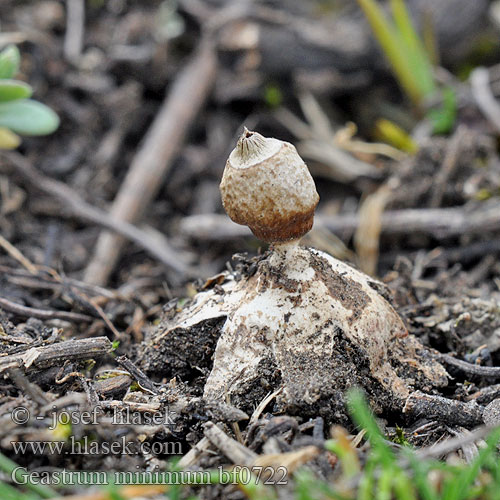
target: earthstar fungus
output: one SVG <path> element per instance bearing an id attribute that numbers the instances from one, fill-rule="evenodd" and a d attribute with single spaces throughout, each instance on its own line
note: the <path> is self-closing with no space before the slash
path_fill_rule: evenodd
<path id="1" fill-rule="evenodd" d="M 220 187 L 224 208 L 233 221 L 247 225 L 259 239 L 271 243 L 271 249 L 258 263 L 256 273 L 236 279 L 230 275 L 222 286 L 223 293 L 211 290 L 198 295 L 185 315 L 184 324 L 191 324 L 217 311 L 226 317 L 215 351 L 213 367 L 204 389 L 204 399 L 226 401 L 246 411 L 251 410 L 268 392 L 282 388 L 274 408 L 305 416 L 322 415 L 329 421 L 342 421 L 345 417 L 343 397 L 346 390 L 355 385 L 364 387 L 376 411 L 401 409 L 413 388 L 427 390 L 447 384 L 447 372 L 414 337 L 410 336 L 398 314 L 381 294 L 385 286 L 326 253 L 299 246 L 299 239 L 312 228 L 315 207 L 319 200 L 312 177 L 293 145 L 245 129 L 227 162 Z"/>
<path id="2" fill-rule="evenodd" d="M 459 412 L 451 409 L 447 399 L 433 395 L 436 387 L 448 385 L 448 374 L 439 362 L 439 355 L 409 334 L 401 319 L 388 301 L 390 295 L 384 285 L 324 252 L 300 246 L 300 238 L 312 227 L 314 210 L 319 200 L 312 177 L 292 145 L 245 130 L 228 160 L 221 184 L 222 201 L 228 214 L 235 222 L 248 225 L 256 236 L 270 243 L 270 249 L 263 255 L 237 265 L 234 271 L 223 273 L 208 281 L 188 304 L 170 310 L 143 355 L 145 370 L 160 373 L 186 381 L 207 374 L 203 397 L 208 408 L 222 407 L 228 403 L 249 415 L 271 392 L 276 395 L 266 410 L 305 418 L 322 416 L 327 423 L 348 423 L 344 400 L 345 391 L 354 386 L 363 387 L 374 410 L 379 413 L 397 411 L 418 419 L 423 405 L 435 412 L 436 408 L 450 420 L 463 424 Z M 190 343 L 189 356 L 184 356 L 182 347 Z M 481 415 L 477 408 L 463 408 L 470 413 Z"/>

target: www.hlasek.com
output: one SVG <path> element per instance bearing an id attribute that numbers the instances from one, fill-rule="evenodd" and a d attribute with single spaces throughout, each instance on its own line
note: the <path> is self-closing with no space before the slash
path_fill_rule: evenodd
<path id="1" fill-rule="evenodd" d="M 79 438 L 70 435 L 67 441 L 12 441 L 11 444 L 13 449 L 16 454 L 23 454 L 30 453 L 36 455 L 96 455 L 100 454 L 127 455 L 139 455 L 148 454 L 161 455 L 165 454 L 170 455 L 182 455 L 183 453 L 181 442 L 143 442 L 127 441 L 125 435 L 114 441 L 95 441 L 86 436 Z"/>
<path id="2" fill-rule="evenodd" d="M 265 467 L 255 466 L 250 467 L 234 466 L 230 471 L 220 466 L 216 469 L 211 471 L 163 471 L 121 472 L 107 473 L 103 471 L 69 471 L 65 469 L 54 471 L 28 471 L 22 467 L 18 467 L 12 471 L 10 479 L 13 483 L 21 485 L 29 484 L 49 485 L 53 486 L 62 485 L 106 485 L 112 483 L 116 485 L 137 484 L 158 484 L 173 485 L 182 484 L 197 485 L 220 484 L 251 484 L 283 485 L 287 484 L 287 469 L 283 465 L 275 468 L 269 466 Z"/>

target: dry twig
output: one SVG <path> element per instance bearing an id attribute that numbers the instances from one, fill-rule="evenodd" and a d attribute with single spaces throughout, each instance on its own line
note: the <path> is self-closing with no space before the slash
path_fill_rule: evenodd
<path id="1" fill-rule="evenodd" d="M 416 451 L 416 454 L 419 459 L 425 459 L 433 457 L 440 457 L 456 450 L 466 444 L 481 440 L 490 434 L 495 429 L 487 426 L 481 426 L 474 430 L 475 431 L 465 433 L 454 438 L 447 439 L 440 443 Z"/>
<path id="2" fill-rule="evenodd" d="M 217 61 L 215 52 L 211 39 L 202 39 L 194 57 L 179 75 L 146 135 L 142 146 L 133 159 L 126 177 L 112 205 L 111 216 L 115 219 L 130 223 L 139 221 L 159 189 L 172 164 L 189 128 L 206 100 L 215 78 Z M 121 252 L 123 237 L 105 232 L 101 235 L 96 246 L 94 257 L 86 269 L 85 280 L 95 284 L 104 284 L 113 270 Z"/>
<path id="3" fill-rule="evenodd" d="M 228 436 L 216 425 L 212 422 L 207 422 L 204 426 L 204 432 L 209 441 L 215 446 L 227 457 L 235 464 L 249 466 L 253 465 L 258 456 L 257 454 L 237 441 Z"/>
<path id="4" fill-rule="evenodd" d="M 85 18 L 85 0 L 67 0 L 66 30 L 64 42 L 64 53 L 67 60 L 73 63 L 77 63 L 81 55 L 83 46 Z"/>
<path id="5" fill-rule="evenodd" d="M 116 492 L 109 492 L 103 491 L 86 494 L 66 496 L 60 497 L 55 500 L 111 500 L 117 497 L 117 495 L 121 498 L 127 499 L 155 497 L 164 493 L 168 490 L 169 486 L 159 484 L 157 485 L 131 485 L 120 487 Z"/>
<path id="6" fill-rule="evenodd" d="M 389 210 L 384 212 L 381 219 L 382 225 L 381 232 L 385 235 L 398 235 L 411 234 L 419 232 L 433 236 L 438 239 L 465 234 L 479 234 L 489 231 L 500 231 L 500 203 L 493 199 L 489 201 L 469 206 L 435 209 L 413 209 Z M 229 220 L 226 216 L 217 214 L 204 214 L 185 217 L 181 222 L 180 227 L 181 231 L 185 236 L 199 240 L 212 241 L 228 240 L 252 235 L 246 227 L 238 225 Z M 321 214 L 315 215 L 315 227 L 324 227 L 337 234 L 351 235 L 359 226 L 360 218 L 357 213 L 328 216 Z"/>
<path id="7" fill-rule="evenodd" d="M 494 378 L 500 378 L 500 367 L 496 367 L 484 366 L 474 364 L 461 360 L 457 359 L 452 356 L 445 354 L 441 354 L 439 357 L 444 363 L 454 367 L 467 374 L 471 375 Z"/>
<path id="8" fill-rule="evenodd" d="M 33 167 L 28 160 L 21 155 L 13 152 L 5 153 L 0 152 L 0 156 L 4 157 L 15 169 L 17 173 L 21 174 L 32 186 L 54 197 L 65 205 L 73 215 L 116 232 L 132 241 L 156 258 L 165 265 L 181 274 L 187 272 L 187 264 L 179 253 L 172 249 L 165 237 L 158 232 L 153 236 L 151 230 L 145 231 L 102 210 L 87 203 L 75 191 L 65 184 L 59 181 L 46 177 Z"/>
<path id="9" fill-rule="evenodd" d="M 33 264 L 15 247 L 6 239 L 0 235 L 0 246 L 12 257 L 16 260 L 32 274 L 37 274 L 38 271 L 35 265 Z"/>
<path id="10" fill-rule="evenodd" d="M 21 354 L 16 354 L 0 357 L 0 373 L 14 368 L 22 368 L 28 371 L 31 367 L 36 368 L 43 368 L 60 365 L 65 361 L 70 360 L 79 361 L 97 357 L 101 357 L 112 350 L 112 344 L 107 337 L 96 337 L 86 339 L 70 340 L 57 343 L 50 345 L 38 347 L 34 347 Z"/>
<path id="11" fill-rule="evenodd" d="M 479 108 L 483 114 L 495 128 L 497 132 L 500 132 L 500 105 L 493 95 L 490 85 L 489 76 L 489 72 L 486 68 L 478 67 L 471 73 L 470 78 L 471 90 L 474 98 Z"/>
<path id="12" fill-rule="evenodd" d="M 149 392 L 153 394 L 158 394 L 158 390 L 156 388 L 154 384 L 151 380 L 146 374 L 130 361 L 125 355 L 116 358 L 117 363 L 127 370 L 132 377 L 137 381 L 140 387 Z"/>
<path id="13" fill-rule="evenodd" d="M 23 317 L 33 317 L 43 319 L 60 319 L 69 321 L 86 322 L 94 321 L 92 317 L 87 315 L 78 313 L 63 311 L 49 310 L 33 308 L 12 302 L 6 298 L 0 297 L 0 308 Z"/>
<path id="14" fill-rule="evenodd" d="M 457 166 L 461 152 L 467 149 L 468 145 L 465 141 L 467 137 L 467 129 L 464 127 L 459 127 L 453 136 L 447 147 L 447 150 L 442 165 L 435 178 L 432 190 L 430 205 L 430 207 L 435 208 L 440 207 L 448 180 Z"/>

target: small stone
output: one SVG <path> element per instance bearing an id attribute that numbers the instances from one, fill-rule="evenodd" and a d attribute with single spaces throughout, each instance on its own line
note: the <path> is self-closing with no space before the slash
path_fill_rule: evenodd
<path id="1" fill-rule="evenodd" d="M 483 420 L 486 425 L 491 426 L 495 426 L 500 425 L 500 398 L 497 398 L 487 405 L 483 413 Z"/>

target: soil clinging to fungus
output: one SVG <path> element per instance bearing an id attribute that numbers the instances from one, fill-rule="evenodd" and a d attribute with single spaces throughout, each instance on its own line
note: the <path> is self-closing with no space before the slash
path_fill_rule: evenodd
<path id="1" fill-rule="evenodd" d="M 299 239 L 312 227 L 314 211 L 319 199 L 308 169 L 292 145 L 275 139 L 269 139 L 245 129 L 227 163 L 221 184 L 223 204 L 229 216 L 239 224 L 247 224 L 258 237 L 272 244 L 270 249 L 258 262 L 256 272 L 249 274 L 227 273 L 221 285 L 198 293 L 190 303 L 174 317 L 169 328 L 156 339 L 156 344 L 175 338 L 174 331 L 183 332 L 219 318 L 220 329 L 216 347 L 207 348 L 207 356 L 213 353 L 213 364 L 204 388 L 204 400 L 231 404 L 248 413 L 271 391 L 279 391 L 272 410 L 306 417 L 321 416 L 328 422 L 346 422 L 344 394 L 352 386 L 363 387 L 375 411 L 403 411 L 409 396 L 416 390 L 432 392 L 434 388 L 447 385 L 448 375 L 433 352 L 408 333 L 400 317 L 379 291 L 385 286 L 324 252 L 299 246 Z"/>
<path id="2" fill-rule="evenodd" d="M 291 144 L 245 130 L 228 160 L 221 184 L 221 193 L 225 209 L 234 221 L 248 225 L 257 237 L 274 244 L 268 256 L 259 263 L 257 271 L 253 276 L 240 280 L 231 291 L 231 305 L 216 348 L 213 367 L 205 387 L 205 399 L 224 399 L 229 396 L 233 404 L 248 410 L 263 394 L 278 385 L 283 388 L 278 401 L 283 410 L 325 416 L 329 421 L 343 416 L 343 393 L 353 385 L 363 386 L 369 394 L 376 409 L 401 409 L 413 386 L 427 389 L 447 384 L 447 374 L 440 364 L 432 359 L 413 337 L 409 337 L 402 321 L 388 302 L 377 292 L 372 279 L 362 273 L 324 253 L 299 246 L 299 240 L 312 226 L 314 211 L 319 199 L 307 167 Z M 412 360 L 410 369 L 402 357 Z"/>

